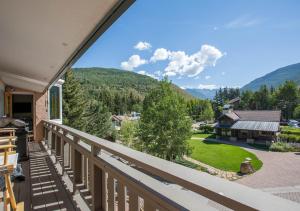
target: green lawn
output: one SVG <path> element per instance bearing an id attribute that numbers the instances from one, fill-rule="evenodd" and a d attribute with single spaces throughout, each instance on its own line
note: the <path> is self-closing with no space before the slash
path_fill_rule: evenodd
<path id="1" fill-rule="evenodd" d="M 254 154 L 247 151 L 237 146 L 235 146 L 207 141 L 193 140 L 188 140 L 189 145 L 193 148 L 191 156 L 194 159 L 219 169 L 227 171 L 231 171 L 238 172 L 240 167 L 241 162 L 243 162 L 247 156 L 252 159 L 252 164 L 255 170 L 261 169 L 262 163 Z"/>
<path id="2" fill-rule="evenodd" d="M 215 134 L 210 134 L 200 133 L 198 134 L 193 134 L 192 137 L 195 138 L 215 138 Z"/>

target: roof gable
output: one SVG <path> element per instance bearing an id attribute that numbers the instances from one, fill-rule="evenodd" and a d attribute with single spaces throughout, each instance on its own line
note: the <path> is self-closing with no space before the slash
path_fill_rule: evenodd
<path id="1" fill-rule="evenodd" d="M 280 122 L 281 116 L 281 111 L 275 110 L 276 111 L 270 110 L 263 110 L 247 111 L 235 110 L 234 112 L 240 119 L 238 120 L 243 121 L 254 121 L 273 122 Z"/>

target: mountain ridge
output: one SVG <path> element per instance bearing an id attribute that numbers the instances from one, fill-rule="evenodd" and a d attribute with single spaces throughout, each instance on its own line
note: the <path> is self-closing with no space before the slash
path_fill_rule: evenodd
<path id="1" fill-rule="evenodd" d="M 299 85 L 300 85 L 300 63 L 296 63 L 294 64 L 288 65 L 277 69 L 273 71 L 268 73 L 261 77 L 255 79 L 250 82 L 242 87 L 241 90 L 243 91 L 247 90 L 256 91 L 264 84 L 268 86 L 269 87 L 273 86 L 272 87 L 276 88 L 288 80 L 291 80 L 295 82 Z"/>
<path id="2" fill-rule="evenodd" d="M 102 86 L 106 86 L 114 90 L 126 91 L 127 90 L 134 90 L 140 94 L 143 98 L 147 94 L 149 90 L 158 86 L 158 80 L 148 76 L 129 71 L 127 71 L 115 68 L 90 67 L 89 67 L 87 68 L 72 68 L 76 78 L 79 79 L 80 83 L 84 85 L 84 87 L 97 86 L 101 87 Z M 173 89 L 180 95 L 185 99 L 193 99 L 194 97 L 174 84 L 172 84 Z"/>

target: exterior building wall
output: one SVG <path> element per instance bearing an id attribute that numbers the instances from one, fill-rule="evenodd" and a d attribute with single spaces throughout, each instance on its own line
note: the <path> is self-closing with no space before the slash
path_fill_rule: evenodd
<path id="1" fill-rule="evenodd" d="M 4 95 L 5 87 L 4 83 L 0 80 L 0 117 L 4 116 Z"/>
<path id="2" fill-rule="evenodd" d="M 47 102 L 48 96 L 48 92 L 44 92 L 46 93 L 35 93 L 34 96 L 34 114 L 34 126 L 35 130 L 34 135 L 34 140 L 37 141 L 41 141 L 43 138 L 43 122 L 41 121 L 48 119 L 48 106 Z"/>
<path id="3" fill-rule="evenodd" d="M 39 93 L 26 90 L 13 87 L 11 87 L 6 89 L 7 92 L 11 92 L 12 94 L 17 93 L 25 93 L 32 94 L 33 96 L 33 126 L 34 140 L 37 141 L 41 141 L 43 138 L 43 125 L 42 120 L 47 119 L 48 119 L 48 92 L 43 93 Z"/>

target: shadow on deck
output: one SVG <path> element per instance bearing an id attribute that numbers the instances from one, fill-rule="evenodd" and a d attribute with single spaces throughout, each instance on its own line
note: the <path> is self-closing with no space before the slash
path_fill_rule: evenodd
<path id="1" fill-rule="evenodd" d="M 22 182 L 16 182 L 14 185 L 14 191 L 17 202 L 24 201 L 25 206 L 24 207 L 25 210 L 77 210 L 72 200 L 72 196 L 69 192 L 65 190 L 64 185 L 53 164 L 50 158 L 42 144 L 35 142 L 31 142 L 29 145 L 30 160 L 21 162 L 24 173 L 26 180 Z"/>

